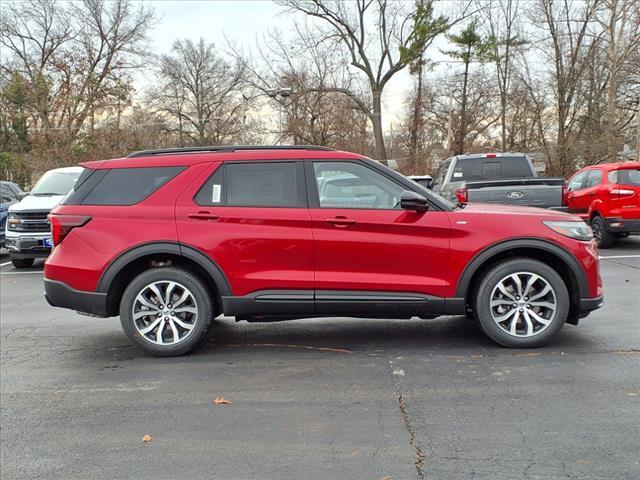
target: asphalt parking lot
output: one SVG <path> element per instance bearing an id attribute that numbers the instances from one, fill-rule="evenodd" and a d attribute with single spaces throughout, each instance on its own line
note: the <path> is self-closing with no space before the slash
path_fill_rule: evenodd
<path id="1" fill-rule="evenodd" d="M 640 238 L 635 236 L 601 253 L 606 304 L 576 327 L 567 324 L 551 346 L 534 350 L 509 350 L 493 345 L 463 317 L 446 317 L 435 320 L 322 319 L 268 324 L 235 323 L 232 319 L 217 319 L 208 343 L 193 354 L 179 358 L 159 359 L 145 356 L 128 344 L 117 319 L 95 319 L 47 306 L 43 296 L 41 263 L 26 271 L 13 270 L 6 255 L 0 256 L 1 334 L 1 477 L 8 479 L 284 479 L 625 479 L 640 478 Z M 216 397 L 225 397 L 231 404 L 214 404 Z"/>

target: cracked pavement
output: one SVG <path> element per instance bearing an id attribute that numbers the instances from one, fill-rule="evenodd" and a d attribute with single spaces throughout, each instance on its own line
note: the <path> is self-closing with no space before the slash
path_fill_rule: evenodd
<path id="1" fill-rule="evenodd" d="M 94 319 L 45 305 L 40 266 L 19 274 L 9 265 L 0 266 L 0 477 L 10 479 L 148 479 L 471 479 L 640 479 L 640 257 L 601 260 L 606 305 L 576 326 L 567 325 L 549 347 L 531 350 L 509 350 L 494 345 L 461 316 L 427 320 L 320 319 L 266 324 L 237 323 L 227 318 L 216 320 L 208 343 L 191 355 L 170 359 L 147 358 L 128 344 L 117 319 Z M 640 236 L 601 252 L 602 256 L 640 255 Z M 224 395 L 231 405 L 214 405 L 213 399 Z M 149 443 L 140 441 L 145 433 L 154 437 Z"/>

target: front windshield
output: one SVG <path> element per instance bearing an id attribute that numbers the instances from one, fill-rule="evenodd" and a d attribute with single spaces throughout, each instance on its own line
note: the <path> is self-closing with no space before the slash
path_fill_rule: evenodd
<path id="1" fill-rule="evenodd" d="M 43 175 L 33 188 L 31 192 L 32 195 L 66 195 L 74 186 L 81 173 L 80 171 L 49 171 Z"/>

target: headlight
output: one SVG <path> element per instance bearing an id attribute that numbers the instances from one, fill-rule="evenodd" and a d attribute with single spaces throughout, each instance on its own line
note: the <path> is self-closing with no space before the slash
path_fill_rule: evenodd
<path id="1" fill-rule="evenodd" d="M 7 225 L 8 229 L 16 229 L 18 224 L 22 223 L 21 222 L 20 218 L 15 214 L 11 213 L 9 213 L 7 220 Z"/>
<path id="2" fill-rule="evenodd" d="M 544 224 L 555 232 L 567 237 L 583 241 L 589 241 L 594 237 L 591 229 L 584 221 L 543 221 Z"/>

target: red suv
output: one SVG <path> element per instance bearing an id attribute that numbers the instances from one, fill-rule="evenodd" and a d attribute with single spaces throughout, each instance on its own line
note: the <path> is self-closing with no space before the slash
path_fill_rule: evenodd
<path id="1" fill-rule="evenodd" d="M 599 247 L 607 248 L 618 238 L 624 237 L 630 234 L 640 234 L 640 162 L 624 162 L 589 166 L 578 171 L 569 181 L 566 201 L 568 211 L 578 215 L 590 223 Z"/>
<path id="2" fill-rule="evenodd" d="M 411 180 L 363 156 L 321 147 L 286 147 L 209 147 L 138 152 L 126 158 L 86 163 L 75 188 L 50 215 L 55 248 L 45 264 L 45 293 L 50 304 L 102 317 L 119 315 L 125 332 L 133 343 L 149 353 L 163 356 L 184 354 L 204 338 L 212 318 L 222 314 L 249 321 L 268 321 L 327 316 L 394 318 L 431 318 L 445 314 L 471 314 L 490 338 L 508 347 L 536 347 L 549 341 L 566 322 L 574 323 L 603 304 L 597 252 L 589 227 L 578 217 L 542 209 L 475 204 L 456 206 Z"/>

